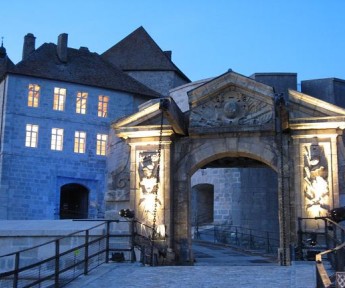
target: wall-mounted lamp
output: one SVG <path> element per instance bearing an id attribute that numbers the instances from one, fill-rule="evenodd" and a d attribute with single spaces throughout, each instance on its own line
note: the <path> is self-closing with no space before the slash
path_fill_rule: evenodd
<path id="1" fill-rule="evenodd" d="M 345 207 L 341 207 L 333 209 L 329 212 L 329 213 L 328 217 L 335 222 L 338 223 L 345 220 Z"/>
<path id="2" fill-rule="evenodd" d="M 122 209 L 119 211 L 119 215 L 122 217 L 127 218 L 134 218 L 135 214 L 134 211 L 133 211 L 129 209 Z"/>

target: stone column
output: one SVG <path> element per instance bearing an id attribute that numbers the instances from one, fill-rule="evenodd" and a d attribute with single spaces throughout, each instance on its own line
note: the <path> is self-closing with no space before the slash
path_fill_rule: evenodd
<path id="1" fill-rule="evenodd" d="M 296 160 L 295 182 L 296 192 L 297 190 L 296 199 L 298 199 L 297 212 L 299 217 L 306 218 L 322 217 L 326 216 L 329 210 L 339 206 L 338 158 L 337 153 L 337 133 L 317 134 L 310 131 L 293 136 L 295 154 L 300 156 Z M 304 225 L 305 229 L 314 232 L 320 232 L 323 228 L 323 221 L 309 221 Z"/>
<path id="2" fill-rule="evenodd" d="M 171 237 L 172 233 L 171 228 L 171 209 L 170 168 L 170 147 L 171 141 L 167 138 L 162 141 L 160 146 L 158 137 L 153 137 L 149 139 L 130 139 L 131 152 L 130 163 L 130 207 L 135 211 L 136 219 L 143 224 L 139 229 L 145 229 L 144 227 L 155 225 L 156 231 L 156 237 L 167 240 L 166 244 L 171 248 Z M 151 233 L 152 230 L 146 229 L 145 233 Z"/>

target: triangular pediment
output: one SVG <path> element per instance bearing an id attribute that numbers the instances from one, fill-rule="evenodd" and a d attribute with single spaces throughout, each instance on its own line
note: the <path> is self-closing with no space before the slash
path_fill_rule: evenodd
<path id="1" fill-rule="evenodd" d="M 200 133 L 213 133 L 242 130 L 257 130 L 259 125 L 261 130 L 274 130 L 274 91 L 272 87 L 258 82 L 252 79 L 231 71 L 224 74 L 188 92 L 190 111 L 189 134 Z"/>
<path id="2" fill-rule="evenodd" d="M 139 111 L 127 117 L 122 118 L 114 122 L 112 126 L 118 136 L 124 138 L 139 138 L 160 136 L 161 131 L 164 136 L 169 136 L 175 133 L 176 134 L 185 135 L 186 131 L 183 114 L 176 104 L 173 99 L 169 97 L 150 100 L 139 106 Z"/>
<path id="3" fill-rule="evenodd" d="M 330 103 L 303 93 L 293 90 L 289 90 L 289 96 L 288 100 L 289 106 L 289 119 L 303 118 L 318 117 L 341 116 L 345 116 L 345 109 Z"/>
<path id="4" fill-rule="evenodd" d="M 289 90 L 288 100 L 289 122 L 289 128 L 293 130 L 307 130 L 313 129 L 317 130 L 334 128 L 332 129 L 345 129 L 345 109 L 317 98 L 308 95 L 294 90 Z"/>

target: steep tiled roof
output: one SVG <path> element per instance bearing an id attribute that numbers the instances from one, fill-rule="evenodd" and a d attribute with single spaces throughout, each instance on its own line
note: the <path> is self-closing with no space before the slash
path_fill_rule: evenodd
<path id="1" fill-rule="evenodd" d="M 125 71 L 174 71 L 188 81 L 190 81 L 187 76 L 182 73 L 182 72 L 160 48 L 142 26 L 141 26 L 122 40 L 106 51 L 102 55 L 103 58 Z"/>
<path id="2" fill-rule="evenodd" d="M 7 55 L 6 50 L 3 46 L 3 43 L 1 43 L 0 52 L 0 82 L 4 76 L 9 69 L 13 69 L 14 65 L 14 64 Z"/>
<path id="3" fill-rule="evenodd" d="M 3 58 L 0 58 L 0 82 L 5 75 L 7 71 L 13 69 L 15 65 L 14 64 L 7 56 Z"/>
<path id="4" fill-rule="evenodd" d="M 154 97 L 159 97 L 160 95 L 146 86 L 137 81 L 109 63 L 105 61 L 96 53 L 91 53 L 85 48 L 77 49 L 67 48 L 67 63 L 61 62 L 57 55 L 57 45 L 50 43 L 45 43 L 33 52 L 24 60 L 18 63 L 13 70 L 11 68 L 11 73 L 19 74 L 49 79 L 69 82 L 109 89 L 130 92 L 142 95 Z"/>

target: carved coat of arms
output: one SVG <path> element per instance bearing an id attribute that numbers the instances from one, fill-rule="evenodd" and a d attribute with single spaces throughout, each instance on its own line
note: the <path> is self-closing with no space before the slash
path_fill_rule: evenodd
<path id="1" fill-rule="evenodd" d="M 244 93 L 236 90 L 236 87 L 231 87 L 213 97 L 191 110 L 191 121 L 190 125 L 193 127 L 218 127 L 239 125 L 237 126 L 246 125 L 260 125 L 272 122 L 273 120 L 273 106 L 265 102 L 255 99 L 255 98 Z"/>

